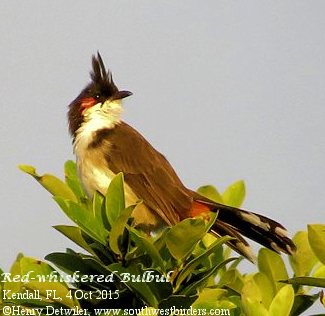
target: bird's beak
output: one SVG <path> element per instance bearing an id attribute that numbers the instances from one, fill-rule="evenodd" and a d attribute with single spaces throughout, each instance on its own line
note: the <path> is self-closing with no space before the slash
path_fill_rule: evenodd
<path id="1" fill-rule="evenodd" d="M 125 98 L 132 95 L 132 92 L 128 91 L 118 91 L 111 97 L 111 101 L 118 100 Z"/>

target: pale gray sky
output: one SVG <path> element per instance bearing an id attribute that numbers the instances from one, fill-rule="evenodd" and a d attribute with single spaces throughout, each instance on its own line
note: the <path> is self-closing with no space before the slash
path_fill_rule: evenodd
<path id="1" fill-rule="evenodd" d="M 166 155 L 187 185 L 192 188 L 209 183 L 214 184 L 222 190 L 236 179 L 245 179 L 248 193 L 244 208 L 257 211 L 280 221 L 292 232 L 305 229 L 307 223 L 324 222 L 325 198 L 325 140 L 325 88 L 325 1 L 142 1 L 24 1 L 4 0 L 0 2 L 1 99 L 0 103 L 1 163 L 1 264 L 7 270 L 19 251 L 42 259 L 48 252 L 61 251 L 73 245 L 50 226 L 69 222 L 48 195 L 37 183 L 17 170 L 16 165 L 20 163 L 33 164 L 41 172 L 51 172 L 61 176 L 64 161 L 73 157 L 66 117 L 67 106 L 88 81 L 92 54 L 99 50 L 106 64 L 112 69 L 117 86 L 135 92 L 125 103 L 125 120 L 144 134 L 154 146 Z"/>

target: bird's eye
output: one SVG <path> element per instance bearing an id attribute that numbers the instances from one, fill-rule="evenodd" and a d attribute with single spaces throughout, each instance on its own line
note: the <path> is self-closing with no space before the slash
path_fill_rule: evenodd
<path id="1" fill-rule="evenodd" d="M 94 97 L 95 99 L 99 99 L 100 98 L 100 94 L 96 94 Z"/>

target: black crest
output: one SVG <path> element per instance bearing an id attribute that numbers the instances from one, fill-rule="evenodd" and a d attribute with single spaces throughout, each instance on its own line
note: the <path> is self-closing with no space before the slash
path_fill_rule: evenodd
<path id="1" fill-rule="evenodd" d="M 75 137 L 75 133 L 83 122 L 82 114 L 81 113 L 82 109 L 80 106 L 82 99 L 86 98 L 91 97 L 95 98 L 99 102 L 103 102 L 118 92 L 118 89 L 114 83 L 112 78 L 112 74 L 109 69 L 106 69 L 100 54 L 97 51 L 97 55 L 93 55 L 92 60 L 92 69 L 90 73 L 91 81 L 82 91 L 75 100 L 72 101 L 69 106 L 68 116 L 69 122 L 69 129 L 72 136 Z"/>
<path id="2" fill-rule="evenodd" d="M 100 54 L 97 51 L 97 56 L 93 54 L 92 61 L 92 71 L 90 72 L 90 76 L 92 80 L 92 83 L 85 89 L 92 90 L 92 87 L 95 93 L 99 93 L 108 97 L 112 95 L 118 91 L 118 89 L 114 83 L 112 78 L 112 74 L 110 70 L 106 69 Z"/>

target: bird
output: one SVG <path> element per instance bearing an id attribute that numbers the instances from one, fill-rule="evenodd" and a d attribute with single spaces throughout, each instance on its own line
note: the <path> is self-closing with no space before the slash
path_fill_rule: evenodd
<path id="1" fill-rule="evenodd" d="M 72 137 L 73 149 L 76 159 L 77 172 L 81 183 L 88 197 L 92 198 L 96 190 L 105 196 L 108 186 L 116 174 L 123 173 L 126 204 L 131 205 L 140 200 L 143 201 L 133 211 L 132 216 L 136 227 L 148 232 L 153 232 L 167 226 L 172 226 L 187 218 L 206 217 L 213 212 L 217 213 L 217 219 L 209 231 L 216 236 L 223 236 L 227 235 L 233 238 L 228 242 L 230 247 L 254 263 L 256 259 L 246 237 L 278 253 L 283 253 L 291 255 L 295 252 L 296 246 L 288 236 L 286 228 L 279 223 L 265 216 L 249 211 L 217 203 L 186 187 L 180 179 L 172 166 L 165 157 L 157 150 L 135 129 L 122 120 L 123 105 L 121 100 L 132 95 L 130 91 L 118 89 L 113 80 L 111 71 L 106 68 L 99 52 L 92 56 L 92 68 L 90 72 L 90 81 L 68 107 L 68 121 L 69 131 Z"/>

